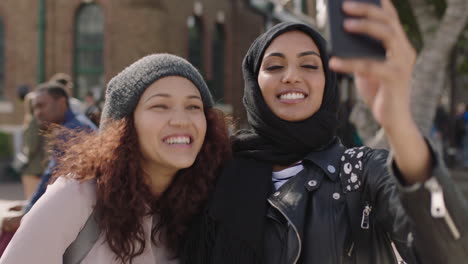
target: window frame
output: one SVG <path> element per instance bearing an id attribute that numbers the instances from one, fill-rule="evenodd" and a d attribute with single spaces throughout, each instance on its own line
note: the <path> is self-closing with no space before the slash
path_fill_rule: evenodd
<path id="1" fill-rule="evenodd" d="M 192 15 L 187 18 L 187 30 L 188 34 L 187 39 L 187 43 L 188 47 L 187 48 L 188 54 L 187 58 L 190 63 L 196 68 L 200 71 L 200 73 L 204 76 L 204 28 L 202 20 L 200 16 Z M 197 38 L 193 38 L 195 32 Z"/>
<path id="2" fill-rule="evenodd" d="M 73 77 L 74 83 L 73 92 L 73 96 L 83 100 L 87 91 L 91 90 L 95 86 L 87 87 L 81 87 L 79 82 L 80 76 L 95 77 L 97 76 L 97 82 L 95 85 L 99 86 L 102 91 L 104 90 L 105 66 L 104 62 L 105 34 L 105 16 L 103 7 L 97 3 L 93 2 L 89 3 L 84 3 L 80 5 L 75 14 L 74 25 L 74 35 L 73 58 Z M 80 18 L 84 18 L 82 12 L 86 12 L 89 7 L 98 8 L 100 12 L 99 22 L 102 23 L 101 28 L 101 42 L 97 44 L 96 43 L 83 45 L 80 40 L 80 35 L 84 33 L 90 34 L 87 32 L 80 32 Z M 94 53 L 101 53 L 100 63 L 99 65 L 90 67 L 85 65 L 80 59 L 82 54 L 91 54 Z"/>
<path id="3" fill-rule="evenodd" d="M 212 47 L 213 51 L 212 55 L 213 77 L 211 81 L 210 89 L 216 102 L 219 103 L 224 103 L 225 91 L 225 81 L 224 83 L 225 76 L 226 42 L 226 32 L 224 24 L 220 23 L 216 23 L 213 30 Z"/>

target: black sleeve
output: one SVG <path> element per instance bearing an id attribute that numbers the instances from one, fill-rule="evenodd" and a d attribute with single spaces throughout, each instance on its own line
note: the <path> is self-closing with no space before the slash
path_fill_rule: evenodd
<path id="1" fill-rule="evenodd" d="M 404 183 L 401 175 L 394 161 L 390 158 L 392 175 L 396 181 L 398 190 L 400 194 L 401 203 L 407 215 L 414 224 L 413 230 L 414 234 L 410 239 L 414 247 L 417 251 L 423 263 L 465 263 L 468 258 L 468 237 L 467 233 L 468 213 L 468 202 L 450 176 L 450 172 L 446 168 L 440 154 L 434 151 L 435 148 L 428 142 L 434 163 L 430 178 L 425 182 L 416 184 L 409 186 Z"/>
<path id="2" fill-rule="evenodd" d="M 384 235 L 387 235 L 394 244 L 400 256 L 408 263 L 425 263 L 419 261 L 418 255 L 414 248 L 408 245 L 407 241 L 412 235 L 414 226 L 406 211 L 402 205 L 400 198 L 400 190 L 396 178 L 392 176 L 388 163 L 389 155 L 388 151 L 384 150 L 370 150 L 365 155 L 363 161 L 363 170 L 366 188 L 365 192 L 370 196 L 371 203 L 373 208 L 370 217 L 374 217 L 374 219 L 383 230 Z"/>

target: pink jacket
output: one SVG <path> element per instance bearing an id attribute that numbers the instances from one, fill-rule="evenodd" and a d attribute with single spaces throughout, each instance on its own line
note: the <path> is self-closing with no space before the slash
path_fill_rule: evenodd
<path id="1" fill-rule="evenodd" d="M 75 239 L 92 212 L 96 199 L 94 180 L 83 183 L 69 179 L 61 178 L 48 187 L 46 192 L 23 218 L 20 229 L 16 233 L 0 260 L 0 264 L 27 264 L 31 263 L 58 264 L 62 263 L 63 255 L 66 249 Z M 148 216 L 144 220 L 144 228 L 146 236 L 146 247 L 143 254 L 134 259 L 132 263 L 139 264 L 155 263 L 160 264 L 177 264 L 179 260 L 169 260 L 165 249 L 154 245 L 151 241 L 152 217 Z M 102 234 L 98 240 L 85 258 L 82 263 L 120 263 L 115 260 L 115 254 L 111 251 Z"/>

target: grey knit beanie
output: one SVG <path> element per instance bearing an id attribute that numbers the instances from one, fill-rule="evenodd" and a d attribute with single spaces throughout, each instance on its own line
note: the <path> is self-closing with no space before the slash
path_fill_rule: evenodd
<path id="1" fill-rule="evenodd" d="M 169 54 L 154 54 L 143 57 L 129 66 L 113 78 L 108 83 L 101 120 L 102 124 L 110 119 L 117 120 L 132 115 L 141 96 L 150 85 L 159 79 L 169 76 L 178 76 L 186 78 L 192 82 L 198 89 L 201 95 L 202 101 L 204 106 L 209 108 L 213 106 L 213 100 L 210 92 L 203 78 L 196 68 L 186 60 L 180 57 Z"/>

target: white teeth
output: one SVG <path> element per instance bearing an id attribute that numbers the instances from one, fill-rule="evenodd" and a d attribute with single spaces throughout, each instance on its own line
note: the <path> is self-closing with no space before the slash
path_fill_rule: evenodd
<path id="1" fill-rule="evenodd" d="M 305 98 L 305 95 L 301 93 L 288 93 L 280 95 L 280 99 L 288 100 L 303 99 Z"/>
<path id="2" fill-rule="evenodd" d="M 188 137 L 171 137 L 164 140 L 164 142 L 168 144 L 190 144 L 190 138 Z"/>

